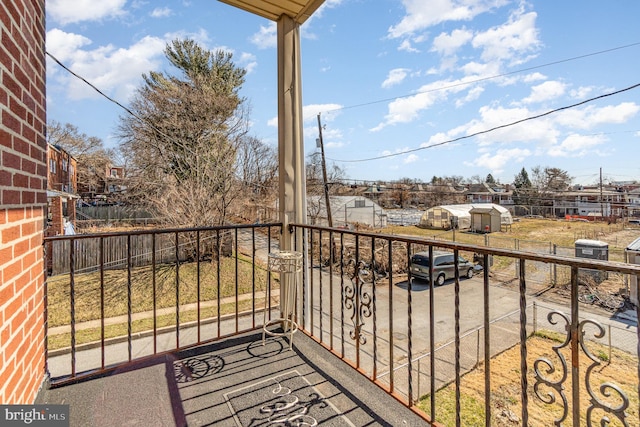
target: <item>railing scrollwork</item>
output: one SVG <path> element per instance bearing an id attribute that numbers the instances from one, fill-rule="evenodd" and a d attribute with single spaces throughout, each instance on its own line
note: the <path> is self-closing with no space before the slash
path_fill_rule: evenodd
<path id="1" fill-rule="evenodd" d="M 566 420 L 569 412 L 569 405 L 565 390 L 565 383 L 568 378 L 570 368 L 561 350 L 570 346 L 572 335 L 577 337 L 581 349 L 591 362 L 585 371 L 584 380 L 585 388 L 590 398 L 590 404 L 586 411 L 586 425 L 590 427 L 594 425 L 595 411 L 605 413 L 596 424 L 603 427 L 608 426 L 611 421 L 610 416 L 616 417 L 624 426 L 628 426 L 626 410 L 629 406 L 629 399 L 619 386 L 610 382 L 605 382 L 594 388 L 592 375 L 595 369 L 602 364 L 599 358 L 591 353 L 586 344 L 585 335 L 589 324 L 597 330 L 593 333 L 593 338 L 599 339 L 605 337 L 605 329 L 599 322 L 589 319 L 578 322 L 576 334 L 572 334 L 570 316 L 559 311 L 553 311 L 548 314 L 547 318 L 550 324 L 556 325 L 560 319 L 564 321 L 566 334 L 564 342 L 552 348 L 559 363 L 557 367 L 549 358 L 541 357 L 534 362 L 535 379 L 534 390 L 537 397 L 546 404 L 553 404 L 561 400 L 562 415 L 554 421 L 554 425 L 559 426 Z M 559 378 L 553 374 L 560 372 Z"/>
<path id="2" fill-rule="evenodd" d="M 372 295 L 364 289 L 366 284 L 364 278 L 368 273 L 366 262 L 359 261 L 355 267 L 354 272 L 351 278 L 351 285 L 347 284 L 345 287 L 344 300 L 344 307 L 351 312 L 350 318 L 354 328 L 348 332 L 351 339 L 358 342 L 363 345 L 366 343 L 366 338 L 362 332 L 362 328 L 364 325 L 364 319 L 372 316 Z"/>

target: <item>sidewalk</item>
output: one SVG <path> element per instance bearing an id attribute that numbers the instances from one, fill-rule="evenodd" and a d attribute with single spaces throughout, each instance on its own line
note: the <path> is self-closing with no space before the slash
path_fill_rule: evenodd
<path id="1" fill-rule="evenodd" d="M 85 330 L 95 328 L 101 328 L 101 319 L 91 320 L 92 321 L 79 322 L 75 324 L 75 331 Z M 104 318 L 104 326 L 120 324 L 125 324 L 129 321 L 127 315 Z M 63 325 L 49 328 L 48 336 L 50 336 L 67 333 L 71 332 L 71 325 Z M 145 311 L 143 312 L 132 313 L 131 318 L 132 321 L 154 318 L 154 311 Z M 156 310 L 155 315 L 156 317 L 164 315 L 176 314 L 176 307 L 164 307 Z M 198 307 L 198 303 L 192 303 L 179 306 L 181 313 L 187 311 L 196 311 Z M 218 300 L 211 301 L 200 301 L 200 308 L 214 307 L 218 305 Z M 235 303 L 235 296 L 220 298 L 220 305 Z M 245 301 L 252 299 L 252 294 L 242 294 L 238 296 L 238 301 Z M 265 299 L 265 291 L 260 291 L 255 293 L 255 299 L 260 300 Z M 275 286 L 271 292 L 272 298 L 279 296 L 279 290 Z"/>

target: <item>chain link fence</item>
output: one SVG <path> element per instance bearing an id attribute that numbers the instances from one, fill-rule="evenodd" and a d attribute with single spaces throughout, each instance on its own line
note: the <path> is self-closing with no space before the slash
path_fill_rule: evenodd
<path id="1" fill-rule="evenodd" d="M 637 350 L 637 321 L 629 320 L 625 322 L 609 322 L 597 321 L 603 328 L 605 334 L 601 337 L 597 337 L 597 327 L 591 324 L 585 326 L 583 336 L 588 347 L 594 342 L 606 349 L 598 351 L 599 357 L 608 364 L 615 363 L 615 349 L 622 350 L 625 354 L 635 355 Z M 490 321 L 490 349 L 492 359 L 520 343 L 520 311 L 516 310 Z M 566 336 L 566 325 L 553 316 L 555 324 L 549 321 L 549 314 L 558 310 L 554 308 L 534 302 L 526 307 L 526 324 L 527 336 L 538 335 L 549 337 L 557 341 L 564 340 Z M 460 375 L 462 376 L 484 364 L 484 326 L 479 326 L 460 335 Z M 455 339 L 436 345 L 434 352 L 434 368 L 435 388 L 437 391 L 456 380 L 456 350 Z M 431 353 L 426 353 L 412 360 L 412 394 L 415 401 L 430 393 L 431 383 Z M 408 398 L 408 363 L 394 367 L 394 386 L 396 391 Z M 580 321 L 587 319 L 593 320 L 593 316 L 583 312 L 580 317 Z M 388 381 L 389 373 L 385 372 L 380 377 L 381 382 Z M 566 316 L 570 318 L 567 307 Z"/>

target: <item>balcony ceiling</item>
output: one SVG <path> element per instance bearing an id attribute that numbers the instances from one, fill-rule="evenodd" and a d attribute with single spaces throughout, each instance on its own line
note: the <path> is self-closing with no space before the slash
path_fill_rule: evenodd
<path id="1" fill-rule="evenodd" d="M 255 14 L 273 21 L 277 21 L 282 15 L 286 15 L 290 17 L 299 24 L 304 23 L 324 2 L 324 0 L 218 0 L 230 5 Z"/>

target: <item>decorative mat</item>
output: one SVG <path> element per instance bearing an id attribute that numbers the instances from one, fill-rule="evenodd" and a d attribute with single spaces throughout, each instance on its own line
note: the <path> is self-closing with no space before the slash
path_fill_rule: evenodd
<path id="1" fill-rule="evenodd" d="M 340 414 L 333 404 L 329 401 L 295 369 L 286 373 L 254 383 L 225 394 L 225 398 L 233 414 L 238 426 L 243 427 L 265 426 L 269 425 L 288 426 L 354 426 L 344 415 Z"/>

